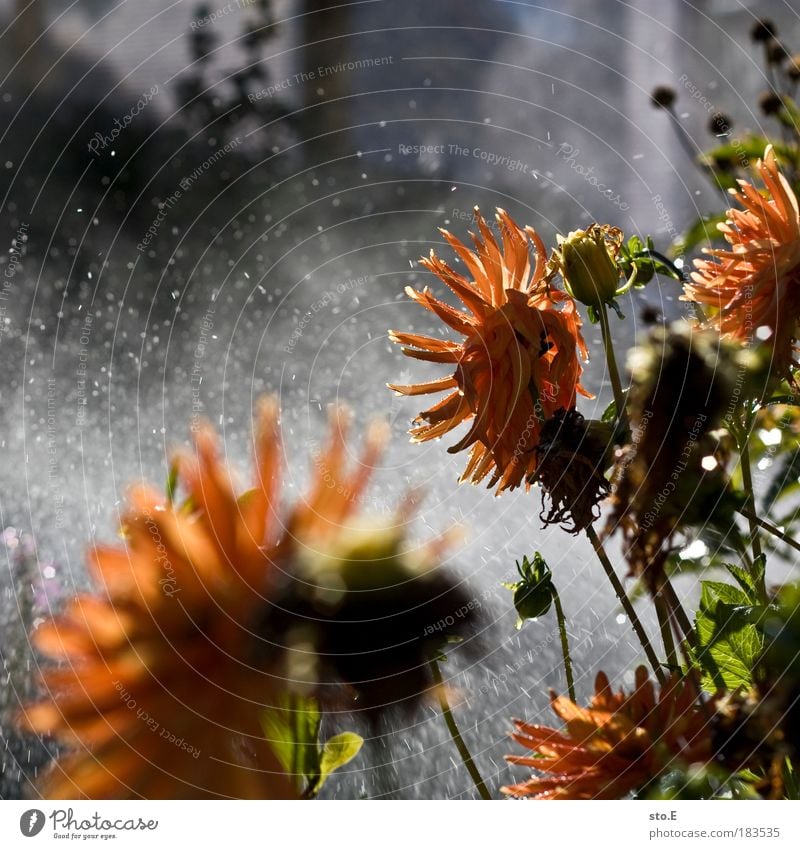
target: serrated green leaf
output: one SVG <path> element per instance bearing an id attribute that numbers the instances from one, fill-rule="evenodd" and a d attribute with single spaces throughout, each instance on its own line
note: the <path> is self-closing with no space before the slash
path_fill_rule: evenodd
<path id="1" fill-rule="evenodd" d="M 763 615 L 764 609 L 750 604 L 750 598 L 744 590 L 721 582 L 703 581 L 701 585 L 701 599 L 696 618 L 696 626 L 699 644 L 697 660 L 704 673 L 702 686 L 712 691 L 722 688 L 733 690 L 751 685 L 753 670 L 763 648 L 763 637 L 757 625 Z"/>
<path id="2" fill-rule="evenodd" d="M 734 564 L 725 563 L 724 566 L 741 587 L 751 603 L 756 603 L 758 600 L 758 593 L 752 576 L 748 570 Z"/>

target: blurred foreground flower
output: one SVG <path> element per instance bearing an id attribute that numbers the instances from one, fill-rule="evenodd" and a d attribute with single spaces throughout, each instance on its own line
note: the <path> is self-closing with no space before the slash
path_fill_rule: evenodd
<path id="1" fill-rule="evenodd" d="M 298 687 L 314 692 L 323 703 L 372 711 L 422 697 L 432 689 L 429 664 L 447 642 L 462 632 L 480 606 L 439 564 L 450 542 L 444 537 L 416 547 L 405 538 L 412 508 L 410 496 L 390 518 L 373 519 L 360 515 L 364 494 L 388 433 L 378 425 L 369 430 L 364 453 L 353 471 L 347 470 L 346 417 L 341 410 L 334 415 L 328 448 L 315 454 L 314 484 L 308 498 L 293 509 L 287 525 L 285 571 L 280 594 L 282 613 L 272 613 L 264 624 L 270 640 L 284 643 L 289 650 L 286 677 Z M 342 682 L 352 698 L 341 698 Z"/>
<path id="2" fill-rule="evenodd" d="M 195 454 L 177 456 L 177 481 L 186 487 L 186 499 L 178 506 L 149 488 L 136 487 L 122 525 L 127 546 L 96 546 L 90 564 L 98 589 L 75 599 L 62 614 L 34 631 L 33 642 L 43 654 L 61 663 L 43 669 L 46 698 L 23 711 L 20 721 L 30 731 L 54 736 L 70 750 L 48 770 L 39 788 L 49 798 L 200 798 L 204 797 L 279 798 L 296 796 L 296 781 L 287 777 L 261 724 L 268 711 L 286 703 L 286 693 L 340 702 L 341 682 L 360 698 L 359 706 L 374 708 L 419 696 L 432 686 L 428 665 L 431 653 L 466 624 L 480 603 L 466 596 L 437 566 L 444 539 L 411 551 L 404 541 L 409 509 L 404 504 L 391 526 L 370 525 L 356 517 L 363 491 L 383 445 L 383 431 L 372 428 L 359 466 L 347 473 L 343 415 L 336 414 L 330 448 L 318 455 L 310 494 L 278 521 L 280 446 L 277 405 L 266 401 L 257 419 L 255 486 L 237 497 L 210 426 L 195 435 Z"/>
<path id="3" fill-rule="evenodd" d="M 794 353 L 800 309 L 800 215 L 797 198 L 779 168 L 773 148 L 770 144 L 756 167 L 767 192 L 766 198 L 748 181 L 739 180 L 740 191 L 730 190 L 744 209 L 729 209 L 727 223 L 717 225 L 731 246 L 729 250 L 713 249 L 705 251 L 714 259 L 695 261 L 697 271 L 692 273 L 692 283 L 686 284 L 684 299 L 711 307 L 713 313 L 706 324 L 718 329 L 726 339 L 749 343 L 766 341 L 773 353 L 771 372 L 780 378 L 792 380 L 791 372 L 796 364 Z"/>
<path id="4" fill-rule="evenodd" d="M 279 457 L 276 406 L 265 403 L 258 422 L 255 487 L 237 500 L 210 427 L 199 430 L 195 440 L 196 456 L 180 456 L 179 476 L 189 491 L 185 509 L 165 504 L 161 493 L 144 487 L 135 488 L 123 526 L 127 547 L 95 546 L 89 561 L 98 592 L 78 596 L 62 614 L 33 633 L 35 647 L 60 664 L 43 669 L 47 698 L 25 709 L 21 722 L 34 732 L 56 736 L 71 751 L 50 767 L 39 788 L 48 798 L 199 798 L 203 797 L 284 798 L 294 793 L 260 729 L 258 711 L 273 691 L 269 666 L 252 628 L 258 611 L 266 604 L 273 573 L 265 542 L 275 535 L 273 515 Z"/>
<path id="5" fill-rule="evenodd" d="M 509 763 L 530 767 L 546 775 L 501 789 L 508 795 L 541 799 L 618 799 L 642 790 L 666 770 L 710 761 L 713 755 L 712 740 L 706 712 L 696 701 L 697 692 L 692 683 L 673 676 L 658 694 L 644 667 L 638 667 L 635 688 L 631 694 L 614 693 L 604 673 L 598 675 L 590 706 L 584 709 L 565 697 L 552 696 L 552 708 L 566 726 L 564 732 L 515 720 L 516 732 L 512 734 L 514 740 L 533 752 L 533 756 L 506 756 Z"/>
<path id="6" fill-rule="evenodd" d="M 575 406 L 576 392 L 587 394 L 579 382 L 582 369 L 578 354 L 587 357 L 576 306 L 571 296 L 551 288 L 545 247 L 532 227 L 520 228 L 503 209 L 497 212 L 502 249 L 478 209 L 474 212 L 480 235 L 473 235 L 475 251 L 470 250 L 446 230 L 441 233 L 466 266 L 470 279 L 455 271 L 433 252 L 420 263 L 439 277 L 465 305 L 470 313 L 452 308 L 432 295 L 427 287 L 421 292 L 407 287 L 408 295 L 464 337 L 463 341 L 443 340 L 418 334 L 390 331 L 391 340 L 404 346 L 403 351 L 408 357 L 456 366 L 453 375 L 427 383 L 407 385 L 389 384 L 398 394 L 413 396 L 452 390 L 445 398 L 417 417 L 411 440 L 421 442 L 441 437 L 468 420 L 469 431 L 448 451 L 452 454 L 470 448 L 470 458 L 461 479 L 478 483 L 491 473 L 490 486 L 497 484 L 498 493 L 521 485 L 537 468 L 536 448 L 543 423 L 559 409 L 570 409 Z M 531 266 L 530 247 L 535 251 L 535 264 Z"/>

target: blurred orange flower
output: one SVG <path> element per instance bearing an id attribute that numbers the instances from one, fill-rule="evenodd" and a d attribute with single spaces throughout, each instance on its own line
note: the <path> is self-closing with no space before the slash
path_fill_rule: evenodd
<path id="1" fill-rule="evenodd" d="M 39 651 L 61 662 L 42 671 L 48 697 L 26 709 L 20 721 L 32 731 L 51 735 L 69 746 L 69 752 L 49 768 L 39 788 L 48 798 L 200 798 L 204 797 L 285 798 L 293 792 L 259 726 L 259 707 L 267 703 L 272 690 L 267 649 L 250 630 L 259 612 L 269 601 L 272 566 L 267 544 L 274 535 L 273 510 L 278 484 L 279 446 L 276 405 L 266 402 L 260 411 L 256 441 L 256 477 L 253 489 L 237 499 L 210 427 L 201 428 L 195 438 L 195 455 L 179 457 L 180 480 L 186 484 L 189 498 L 183 508 L 165 504 L 162 494 L 142 486 L 134 490 L 123 527 L 128 546 L 95 546 L 89 563 L 99 591 L 78 596 L 61 615 L 41 626 L 32 637 Z"/>
<path id="2" fill-rule="evenodd" d="M 730 209 L 728 222 L 718 225 L 731 249 L 705 250 L 713 259 L 696 260 L 691 283 L 686 284 L 684 299 L 712 307 L 715 313 L 707 322 L 728 339 L 749 343 L 766 339 L 773 352 L 772 373 L 791 380 L 791 369 L 795 366 L 794 347 L 797 337 L 797 324 L 800 313 L 800 216 L 797 197 L 780 170 L 771 144 L 756 167 L 766 189 L 766 197 L 749 182 L 740 179 L 740 191 L 730 190 L 743 209 Z"/>
<path id="3" fill-rule="evenodd" d="M 541 799 L 618 799 L 643 788 L 667 769 L 710 761 L 712 756 L 712 734 L 706 713 L 696 701 L 696 690 L 692 683 L 673 676 L 662 688 L 658 696 L 646 669 L 638 667 L 634 692 L 627 696 L 623 691 L 614 694 L 604 673 L 598 675 L 590 707 L 583 709 L 565 697 L 552 696 L 552 708 L 566 726 L 564 732 L 515 720 L 516 732 L 512 734 L 513 739 L 533 752 L 534 756 L 506 756 L 510 763 L 530 767 L 546 775 L 501 789 L 508 795 Z"/>
<path id="4" fill-rule="evenodd" d="M 469 460 L 460 480 L 478 483 L 491 473 L 490 486 L 497 484 L 498 492 L 527 483 L 537 467 L 536 451 L 542 426 L 557 410 L 574 408 L 577 392 L 587 395 L 579 381 L 582 370 L 578 355 L 588 357 L 575 304 L 569 294 L 551 288 L 545 246 L 532 227 L 521 228 L 501 208 L 497 212 L 502 248 L 477 208 L 474 212 L 480 235 L 473 234 L 474 252 L 444 229 L 442 235 L 464 263 L 471 279 L 458 273 L 432 251 L 429 258 L 420 263 L 439 277 L 470 311 L 455 309 L 433 296 L 427 287 L 421 292 L 407 287 L 407 295 L 437 316 L 464 340 L 443 340 L 420 334 L 390 331 L 390 340 L 403 346 L 403 352 L 411 358 L 456 366 L 453 375 L 430 382 L 407 385 L 390 384 L 390 388 L 402 395 L 414 396 L 451 390 L 447 396 L 417 417 L 411 441 L 422 442 L 440 437 L 469 420 L 469 430 L 448 452 L 455 453 L 470 448 Z M 535 264 L 531 265 L 530 246 L 535 252 Z"/>

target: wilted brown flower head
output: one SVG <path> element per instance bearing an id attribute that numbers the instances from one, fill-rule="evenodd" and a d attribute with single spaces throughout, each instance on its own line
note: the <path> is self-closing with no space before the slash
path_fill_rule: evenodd
<path id="1" fill-rule="evenodd" d="M 610 456 L 613 445 L 613 426 L 599 421 L 587 421 L 575 410 L 559 410 L 543 426 L 537 451 L 538 464 L 533 479 L 541 485 L 543 507 L 540 517 L 545 524 L 562 524 L 565 530 L 575 534 L 585 529 L 599 517 L 599 504 L 609 493 L 609 483 L 604 474 L 610 464 Z"/>
<path id="2" fill-rule="evenodd" d="M 411 430 L 412 441 L 421 442 L 441 437 L 465 422 L 470 428 L 459 442 L 447 450 L 452 454 L 470 448 L 470 457 L 461 479 L 478 483 L 491 474 L 489 486 L 497 485 L 498 492 L 520 486 L 536 469 L 536 448 L 543 423 L 558 409 L 569 409 L 575 406 L 576 392 L 586 394 L 579 382 L 582 370 L 578 354 L 586 358 L 586 348 L 580 333 L 580 321 L 574 301 L 564 292 L 551 288 L 545 248 L 533 227 L 520 228 L 503 209 L 497 212 L 501 245 L 477 209 L 474 214 L 480 234 L 473 234 L 474 252 L 445 230 L 441 232 L 463 263 L 470 277 L 458 273 L 433 252 L 420 263 L 443 281 L 470 312 L 451 307 L 435 297 L 426 287 L 422 292 L 407 287 L 407 294 L 463 338 L 459 341 L 391 330 L 390 339 L 403 346 L 403 353 L 412 358 L 455 366 L 452 375 L 429 383 L 389 386 L 399 394 L 412 396 L 449 391 L 447 396 L 415 419 L 418 426 Z M 531 263 L 530 248 L 534 248 L 535 262 Z"/>
<path id="3" fill-rule="evenodd" d="M 731 446 L 727 431 L 719 429 L 753 389 L 750 360 L 756 355 L 722 343 L 713 331 L 698 330 L 680 322 L 665 328 L 655 328 L 644 344 L 632 350 L 628 360 L 632 379 L 628 405 L 633 442 L 618 452 L 611 499 L 614 508 L 605 533 L 621 527 L 625 541 L 625 553 L 632 573 L 657 584 L 675 532 L 696 523 L 718 522 L 729 527 L 733 524 L 733 509 L 727 488 L 726 465 Z"/>

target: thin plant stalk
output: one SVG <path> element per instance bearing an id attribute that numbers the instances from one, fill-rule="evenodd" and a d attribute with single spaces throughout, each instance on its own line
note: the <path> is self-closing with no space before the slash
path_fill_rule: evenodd
<path id="1" fill-rule="evenodd" d="M 678 626 L 690 648 L 695 648 L 697 644 L 696 634 L 688 617 L 670 581 L 667 577 L 662 584 L 662 592 L 665 601 L 677 626 Z"/>
<path id="2" fill-rule="evenodd" d="M 738 508 L 738 512 L 747 519 L 750 523 L 754 523 L 763 530 L 779 539 L 796 550 L 800 551 L 800 543 L 773 524 L 757 516 L 752 510 L 747 507 Z"/>
<path id="3" fill-rule="evenodd" d="M 561 642 L 562 653 L 564 664 L 569 698 L 576 703 L 576 698 L 572 665 L 566 628 L 566 621 L 558 593 L 553 585 L 552 590 L 552 596 L 556 614 Z"/>
<path id="4" fill-rule="evenodd" d="M 594 528 L 590 524 L 586 529 L 586 533 L 599 560 L 633 628 L 659 683 L 665 683 L 666 678 L 661 664 L 646 632 L 636 612 L 601 543 Z"/>
<path id="5" fill-rule="evenodd" d="M 762 600 L 766 600 L 765 576 L 763 566 L 763 555 L 759 535 L 759 526 L 752 508 L 755 504 L 755 499 L 750 460 L 749 445 L 750 421 L 746 428 L 739 441 L 740 461 L 743 487 L 747 499 L 744 506 L 748 509 L 749 517 L 747 515 L 750 532 L 750 538 L 753 557 L 753 567 L 751 571 L 758 592 Z"/>
<path id="6" fill-rule="evenodd" d="M 611 384 L 617 413 L 617 417 L 621 424 L 625 425 L 627 420 L 625 409 L 624 396 L 612 340 L 607 306 L 604 302 L 598 310 L 602 339 L 609 371 L 609 377 Z"/>
<path id="7" fill-rule="evenodd" d="M 660 590 L 654 594 L 654 601 L 660 629 L 662 641 L 664 648 L 667 667 L 673 672 L 680 669 L 680 666 L 672 631 L 672 618 L 670 609 L 663 594 L 663 590 Z"/>
<path id="8" fill-rule="evenodd" d="M 439 704 L 449 732 L 463 762 L 482 800 L 492 800 L 491 795 L 481 775 L 458 728 L 447 699 L 443 678 L 436 658 L 430 660 L 431 669 L 436 688 Z"/>

